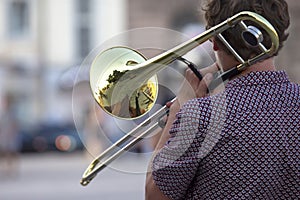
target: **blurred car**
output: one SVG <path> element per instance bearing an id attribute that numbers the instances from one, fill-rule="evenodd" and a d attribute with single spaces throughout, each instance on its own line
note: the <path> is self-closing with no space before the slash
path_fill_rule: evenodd
<path id="1" fill-rule="evenodd" d="M 19 134 L 20 142 L 20 149 L 21 147 L 20 151 L 23 152 L 32 152 L 36 151 L 33 147 L 32 143 L 33 139 L 33 135 L 31 130 L 21 130 Z"/>
<path id="2" fill-rule="evenodd" d="M 74 125 L 51 125 L 47 124 L 45 125 L 41 125 L 34 129 L 30 131 L 26 131 L 22 133 L 22 147 L 21 152 L 38 152 L 53 151 L 68 152 L 72 152 L 78 150 L 83 150 L 84 146 L 82 142 L 79 134 L 76 129 Z"/>

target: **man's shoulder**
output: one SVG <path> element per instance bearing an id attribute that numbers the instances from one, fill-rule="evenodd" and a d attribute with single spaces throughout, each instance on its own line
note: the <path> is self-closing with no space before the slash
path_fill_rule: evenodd
<path id="1" fill-rule="evenodd" d="M 216 112 L 225 111 L 227 107 L 226 93 L 220 93 L 220 94 L 199 98 L 195 98 L 190 100 L 185 104 L 183 106 L 181 110 L 184 113 L 188 113 L 189 115 L 193 115 L 196 117 L 200 117 L 204 116 L 205 117 L 209 117 L 211 113 L 211 112 L 218 111 Z"/>

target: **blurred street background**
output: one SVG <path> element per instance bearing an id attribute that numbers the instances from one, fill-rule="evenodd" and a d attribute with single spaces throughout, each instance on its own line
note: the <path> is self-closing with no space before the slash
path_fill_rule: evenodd
<path id="1" fill-rule="evenodd" d="M 51 200 L 55 199 L 68 200 L 103 199 L 109 199 L 113 200 L 126 199 L 134 200 L 143 199 L 144 195 L 144 187 L 145 175 L 141 173 L 134 174 L 130 173 L 124 173 L 108 168 L 96 177 L 95 180 L 85 187 L 81 186 L 79 182 L 81 174 L 86 167 L 87 163 L 87 159 L 83 159 L 81 155 L 77 154 L 67 155 L 51 153 L 46 153 L 42 156 L 38 155 L 30 155 L 26 154 L 21 157 L 18 172 L 12 176 L 0 175 L 0 200 Z M 124 159 L 121 162 L 123 166 L 135 163 L 139 165 L 138 159 Z"/>
<path id="2" fill-rule="evenodd" d="M 147 57 L 151 57 L 180 43 L 183 36 L 187 39 L 204 31 L 203 16 L 201 9 L 201 0 L 59 0 L 0 0 L 0 200 L 71 199 L 143 199 L 146 166 L 153 147 L 152 142 L 156 137 L 147 139 L 132 150 L 132 155 L 122 157 L 114 169 L 109 168 L 102 173 L 87 187 L 80 186 L 79 181 L 83 172 L 92 159 L 138 123 L 138 119 L 133 123 L 123 120 L 117 120 L 109 116 L 96 105 L 89 86 L 89 55 L 111 45 L 124 45 L 139 49 Z M 285 70 L 294 82 L 300 83 L 299 51 L 300 41 L 298 37 L 300 33 L 300 2 L 296 0 L 288 0 L 291 18 L 290 36 L 276 61 L 279 69 Z M 162 104 L 173 97 L 182 77 L 183 66 L 175 63 L 172 67 L 164 70 L 158 74 L 161 94 L 158 100 Z M 203 68 L 214 61 L 209 42 L 187 55 L 189 59 Z M 149 153 L 145 156 L 139 156 L 140 152 Z"/>

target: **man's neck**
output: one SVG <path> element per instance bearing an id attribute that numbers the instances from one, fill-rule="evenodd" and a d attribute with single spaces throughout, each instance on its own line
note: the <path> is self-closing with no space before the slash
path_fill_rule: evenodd
<path id="1" fill-rule="evenodd" d="M 269 58 L 260 62 L 255 63 L 254 65 L 250 66 L 247 68 L 246 68 L 245 72 L 250 71 L 248 72 L 257 71 L 274 71 L 276 70 L 274 62 L 274 57 L 270 57 L 272 58 Z"/>
<path id="2" fill-rule="evenodd" d="M 252 72 L 263 71 L 274 71 L 276 70 L 274 62 L 274 57 L 270 57 L 272 58 L 269 58 L 260 62 L 258 62 L 248 67 L 238 75 L 235 77 L 234 78 L 246 75 Z"/>

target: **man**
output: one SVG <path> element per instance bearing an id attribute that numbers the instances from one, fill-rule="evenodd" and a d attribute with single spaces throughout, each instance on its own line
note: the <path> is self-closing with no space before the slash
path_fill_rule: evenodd
<path id="1" fill-rule="evenodd" d="M 299 85 L 291 83 L 284 71 L 276 71 L 273 57 L 268 58 L 249 67 L 240 74 L 230 80 L 223 91 L 216 94 L 206 95 L 207 87 L 212 79 L 212 73 L 220 69 L 225 71 L 237 65 L 237 61 L 217 38 L 213 38 L 212 41 L 217 63 L 200 72 L 205 76 L 200 82 L 189 69 L 186 73 L 186 80 L 183 84 L 175 102 L 170 107 L 170 112 L 167 122 L 157 146 L 146 180 L 146 199 L 279 199 L 299 199 L 300 189 L 299 139 L 300 90 Z M 213 26 L 244 10 L 258 13 L 267 19 L 275 28 L 279 36 L 281 48 L 288 36 L 286 32 L 289 24 L 288 4 L 283 0 L 250 0 L 246 1 L 238 0 L 209 0 L 206 6 L 205 13 L 208 28 Z M 256 52 L 245 45 L 237 31 L 227 31 L 224 35 L 238 52 L 242 52 L 243 56 L 251 57 Z M 270 41 L 267 35 L 264 35 L 264 45 L 270 45 Z"/>
<path id="2" fill-rule="evenodd" d="M 19 151 L 21 147 L 20 135 L 19 134 L 18 129 L 18 125 L 16 117 L 13 109 L 14 97 L 11 93 L 7 92 L 4 96 L 2 103 L 3 103 L 3 111 L 0 115 L 0 159 L 2 155 L 3 156 L 5 163 L 5 175 L 8 176 L 12 176 L 17 174 L 18 166 Z"/>

